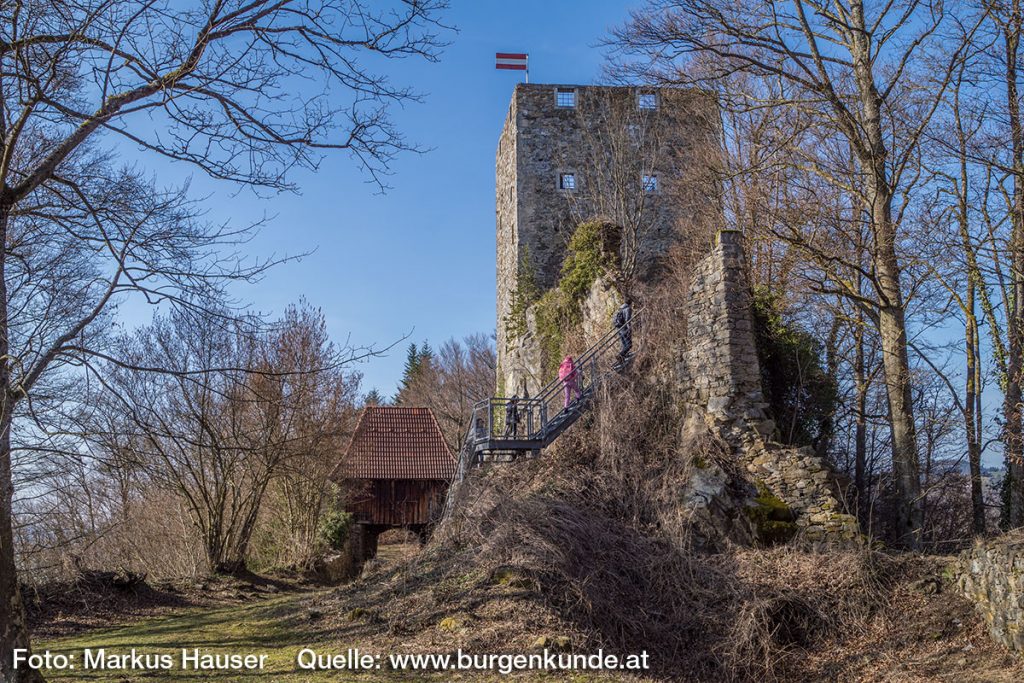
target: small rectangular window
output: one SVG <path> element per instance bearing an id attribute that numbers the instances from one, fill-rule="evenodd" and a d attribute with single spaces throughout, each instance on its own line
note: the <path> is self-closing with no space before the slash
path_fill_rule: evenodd
<path id="1" fill-rule="evenodd" d="M 562 108 L 574 108 L 576 103 L 576 93 L 575 89 L 565 88 L 556 88 L 556 106 Z"/>
<path id="2" fill-rule="evenodd" d="M 566 190 L 576 190 L 576 183 L 575 174 L 571 173 L 562 173 L 559 177 L 559 189 Z"/>
<path id="3" fill-rule="evenodd" d="M 658 187 L 658 179 L 656 175 L 642 175 L 642 185 L 645 192 L 651 193 L 657 191 Z"/>
<path id="4" fill-rule="evenodd" d="M 657 109 L 657 95 L 654 93 L 638 93 L 638 108 L 642 110 L 653 110 Z"/>

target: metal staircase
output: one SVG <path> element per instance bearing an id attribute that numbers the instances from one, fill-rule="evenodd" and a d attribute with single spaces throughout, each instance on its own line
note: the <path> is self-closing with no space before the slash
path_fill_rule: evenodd
<path id="1" fill-rule="evenodd" d="M 484 462 L 509 462 L 528 454 L 535 456 L 552 443 L 584 414 L 590 406 L 597 389 L 606 378 L 623 370 L 631 361 L 634 355 L 622 359 L 618 330 L 612 329 L 575 360 L 577 391 L 572 392 L 567 406 L 565 399 L 565 381 L 557 378 L 543 387 L 536 397 L 517 399 L 518 422 L 514 430 L 505 422 L 511 397 L 494 397 L 478 402 L 474 408 L 449 495 L 468 472 L 469 468 Z M 640 318 L 640 311 L 635 311 L 628 325 L 631 332 L 635 332 Z"/>

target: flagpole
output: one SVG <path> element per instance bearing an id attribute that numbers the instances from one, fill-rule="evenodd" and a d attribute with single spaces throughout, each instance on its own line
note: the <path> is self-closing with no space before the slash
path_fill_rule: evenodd
<path id="1" fill-rule="evenodd" d="M 525 80 L 526 83 L 529 84 L 529 54 L 527 53 L 526 63 Z"/>

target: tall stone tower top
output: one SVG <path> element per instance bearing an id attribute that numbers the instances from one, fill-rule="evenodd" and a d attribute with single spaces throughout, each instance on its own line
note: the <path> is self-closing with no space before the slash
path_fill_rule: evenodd
<path id="1" fill-rule="evenodd" d="M 508 322 L 516 295 L 527 280 L 541 291 L 557 284 L 567 243 L 576 225 L 590 219 L 609 221 L 623 228 L 623 262 L 632 277 L 643 279 L 695 215 L 706 213 L 711 204 L 717 205 L 713 170 L 720 160 L 721 124 L 717 102 L 712 94 L 694 89 L 544 84 L 519 84 L 515 88 L 499 141 L 496 160 L 497 287 L 497 342 L 499 378 L 510 369 L 504 367 L 511 340 Z"/>

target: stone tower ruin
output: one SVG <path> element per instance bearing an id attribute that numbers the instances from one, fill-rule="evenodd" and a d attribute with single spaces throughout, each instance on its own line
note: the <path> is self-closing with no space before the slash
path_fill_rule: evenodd
<path id="1" fill-rule="evenodd" d="M 516 294 L 527 283 L 543 291 L 557 284 L 567 242 L 575 226 L 583 220 L 602 219 L 618 224 L 637 235 L 633 242 L 638 278 L 651 269 L 679 233 L 680 226 L 713 203 L 708 170 L 715 164 L 721 147 L 719 111 L 713 95 L 692 89 L 538 84 L 519 84 L 515 88 L 499 142 L 496 163 L 497 279 L 497 344 L 499 377 L 504 379 L 510 343 L 508 321 Z M 612 206 L 627 207 L 624 215 L 617 215 Z"/>

